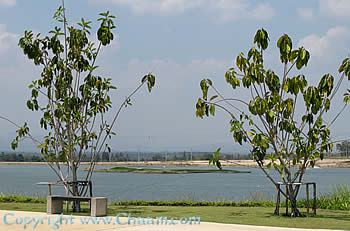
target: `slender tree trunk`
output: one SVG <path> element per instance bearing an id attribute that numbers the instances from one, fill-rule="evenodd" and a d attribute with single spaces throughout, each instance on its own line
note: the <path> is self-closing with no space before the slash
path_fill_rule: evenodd
<path id="1" fill-rule="evenodd" d="M 73 162 L 72 167 L 72 179 L 73 183 L 72 186 L 72 190 L 73 196 L 80 196 L 79 193 L 79 191 L 77 183 L 77 167 Z M 80 202 L 78 201 L 74 201 L 72 206 L 73 212 L 80 212 L 81 210 L 80 206 Z"/>
<path id="2" fill-rule="evenodd" d="M 290 216 L 293 217 L 300 217 L 301 215 L 301 214 L 297 206 L 297 196 L 299 191 L 297 185 L 294 189 L 293 186 L 294 185 L 289 185 L 288 188 L 287 196 L 289 197 L 291 211 Z"/>

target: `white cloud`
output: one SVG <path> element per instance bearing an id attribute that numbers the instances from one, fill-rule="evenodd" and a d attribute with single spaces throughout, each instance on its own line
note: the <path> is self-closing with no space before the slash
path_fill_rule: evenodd
<path id="1" fill-rule="evenodd" d="M 150 14 L 166 15 L 184 13 L 185 11 L 202 9 L 214 13 L 219 20 L 228 21 L 244 18 L 249 18 L 262 20 L 271 18 L 274 14 L 274 9 L 269 4 L 265 3 L 255 4 L 257 5 L 250 4 L 248 0 L 97 0 L 90 0 L 90 2 L 112 4 L 129 7 L 134 13 L 139 15 Z"/>
<path id="2" fill-rule="evenodd" d="M 16 0 L 0 0 L 0 7 L 3 6 L 8 7 L 12 7 L 12 6 L 16 5 Z"/>
<path id="3" fill-rule="evenodd" d="M 17 43 L 17 39 L 18 37 L 16 34 L 9 32 L 6 30 L 6 26 L 4 24 L 0 24 L 0 53 L 1 53 L 9 49 L 9 48 Z"/>
<path id="4" fill-rule="evenodd" d="M 338 18 L 350 18 L 350 0 L 319 0 L 319 4 L 318 9 L 306 8 L 298 8 L 297 11 L 298 16 L 302 17 L 305 20 L 310 20 L 316 17 L 320 16 L 324 16 Z"/>
<path id="5" fill-rule="evenodd" d="M 342 26 L 338 26 L 332 28 L 327 31 L 325 35 L 321 36 L 314 34 L 309 35 L 299 41 L 299 46 L 303 46 L 308 49 L 311 53 L 311 55 L 320 58 L 327 55 L 337 52 L 341 49 L 348 48 L 349 41 L 350 37 L 350 32 L 348 28 Z"/>
<path id="6" fill-rule="evenodd" d="M 337 17 L 348 18 L 350 18 L 350 1 L 348 0 L 320 0 L 320 12 L 325 15 Z"/>
<path id="7" fill-rule="evenodd" d="M 300 8 L 296 10 L 298 11 L 297 12 L 299 16 L 305 20 L 309 20 L 313 19 L 314 15 L 314 13 L 313 9 L 309 8 Z"/>
<path id="8" fill-rule="evenodd" d="M 212 0 L 208 0 L 206 5 L 204 6 L 215 11 L 215 8 L 219 18 L 224 21 L 229 21 L 244 18 L 250 18 L 263 20 L 268 19 L 274 16 L 274 9 L 268 4 L 264 3 L 258 4 L 254 7 L 251 6 L 248 1 L 244 0 L 216 0 L 218 1 Z"/>
<path id="9" fill-rule="evenodd" d="M 198 0 L 90 0 L 93 2 L 103 2 L 108 4 L 112 4 L 126 6 L 130 8 L 134 13 L 142 15 L 147 13 L 156 14 L 164 14 L 181 13 L 188 9 L 200 6 L 202 1 Z"/>
<path id="10" fill-rule="evenodd" d="M 257 5 L 257 7 L 252 10 L 251 13 L 252 16 L 257 19 L 268 19 L 273 17 L 275 13 L 274 10 L 269 4 L 264 3 L 262 4 Z"/>

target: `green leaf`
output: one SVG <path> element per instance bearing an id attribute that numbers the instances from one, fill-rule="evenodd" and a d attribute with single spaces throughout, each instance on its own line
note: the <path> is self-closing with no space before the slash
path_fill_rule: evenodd
<path id="1" fill-rule="evenodd" d="M 268 46 L 269 41 L 269 37 L 267 31 L 262 28 L 260 29 L 256 32 L 256 33 L 254 37 L 254 42 L 258 47 L 259 48 L 263 49 L 261 50 L 266 50 Z"/>
<path id="2" fill-rule="evenodd" d="M 211 159 L 209 161 L 209 165 L 212 164 L 215 166 L 217 166 L 220 170 L 222 169 L 220 159 L 220 157 L 221 153 L 220 155 L 221 148 L 217 148 L 219 149 L 216 149 L 212 155 Z"/>
<path id="3" fill-rule="evenodd" d="M 342 62 L 342 63 L 339 68 L 338 71 L 340 73 L 342 73 L 349 78 L 347 79 L 350 80 L 350 58 L 345 58 Z"/>
<path id="4" fill-rule="evenodd" d="M 309 62 L 310 55 L 308 51 L 303 47 L 300 47 L 298 51 L 298 55 L 296 61 L 296 66 L 298 70 L 302 68 L 303 66 L 307 66 L 308 60 Z"/>
<path id="5" fill-rule="evenodd" d="M 11 147 L 14 151 L 18 146 L 18 140 L 13 140 L 11 143 Z"/>
<path id="6" fill-rule="evenodd" d="M 200 86 L 202 91 L 202 96 L 204 100 L 207 100 L 208 95 L 208 91 L 209 87 L 207 83 L 207 81 L 208 80 L 204 79 L 200 82 Z"/>
<path id="7" fill-rule="evenodd" d="M 279 38 L 277 44 L 278 49 L 279 47 L 280 53 L 280 58 L 282 63 L 286 63 L 289 61 L 289 57 L 291 53 L 292 49 L 292 41 L 288 35 L 286 34 L 285 34 Z"/>
<path id="8" fill-rule="evenodd" d="M 218 97 L 218 95 L 213 95 L 210 99 L 210 101 L 212 101 Z"/>
<path id="9" fill-rule="evenodd" d="M 347 93 L 344 94 L 344 96 L 343 100 L 345 104 L 349 104 L 350 102 L 350 90 L 347 90 Z"/>
<path id="10" fill-rule="evenodd" d="M 237 79 L 236 73 L 234 69 L 235 68 L 230 68 L 225 74 L 225 78 L 227 83 L 229 83 L 232 87 L 234 89 L 239 86 L 240 86 L 240 81 L 241 80 Z"/>
<path id="11" fill-rule="evenodd" d="M 245 55 L 241 52 L 237 57 L 236 60 L 236 64 L 240 71 L 244 71 L 246 70 L 248 61 L 247 60 L 244 56 Z"/>
<path id="12" fill-rule="evenodd" d="M 32 103 L 29 99 L 27 102 L 27 105 L 28 109 L 33 110 L 34 110 L 34 108 Z"/>
<path id="13" fill-rule="evenodd" d="M 318 89 L 320 93 L 326 97 L 330 96 L 331 93 L 333 89 L 334 85 L 334 77 L 331 75 L 329 74 L 325 74 L 321 79 L 318 85 Z"/>
<path id="14" fill-rule="evenodd" d="M 215 105 L 211 104 L 209 110 L 211 115 L 214 116 L 215 116 Z"/>
<path id="15" fill-rule="evenodd" d="M 275 92 L 275 93 L 279 91 L 281 86 L 279 77 L 271 70 L 268 70 L 266 73 L 266 77 L 265 82 L 271 92 Z"/>

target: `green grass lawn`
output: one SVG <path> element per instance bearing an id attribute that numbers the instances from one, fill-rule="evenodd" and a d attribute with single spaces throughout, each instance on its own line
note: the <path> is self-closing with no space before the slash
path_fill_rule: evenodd
<path id="1" fill-rule="evenodd" d="M 96 169 L 93 171 L 100 172 L 105 172 L 126 173 L 134 173 L 155 174 L 181 174 L 202 173 L 250 173 L 250 171 L 245 171 L 233 170 L 225 169 L 221 170 L 217 169 L 170 169 L 164 168 L 166 169 L 156 168 L 149 168 L 129 167 L 112 167 L 114 168 L 104 169 Z"/>
<path id="2" fill-rule="evenodd" d="M 345 230 L 350 230 L 350 211 L 330 210 L 326 210 L 318 209 L 318 216 L 314 216 L 299 218 L 292 218 L 281 216 L 277 216 L 273 215 L 274 208 L 270 207 L 216 207 L 206 206 L 202 207 L 166 206 L 123 206 L 109 205 L 109 215 L 113 216 L 123 212 L 129 213 L 135 217 L 161 217 L 159 216 L 176 218 L 194 216 L 200 216 L 202 221 L 223 223 L 242 224 L 285 227 L 304 228 L 340 229 Z M 0 209 L 5 210 L 16 210 L 29 211 L 46 212 L 46 204 L 42 203 L 6 203 L 2 202 L 0 205 Z M 88 211 L 85 204 L 83 213 L 76 215 L 89 215 Z"/>

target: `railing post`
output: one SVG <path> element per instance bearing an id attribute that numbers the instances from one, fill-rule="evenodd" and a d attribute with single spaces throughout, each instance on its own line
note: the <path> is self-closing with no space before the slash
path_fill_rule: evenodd
<path id="1" fill-rule="evenodd" d="M 286 216 L 288 216 L 288 200 L 289 202 L 288 195 L 289 195 L 288 182 L 286 185 Z"/>
<path id="2" fill-rule="evenodd" d="M 307 214 L 309 214 L 309 206 L 310 208 L 309 201 L 309 183 L 306 183 L 306 202 L 307 210 Z"/>
<path id="3" fill-rule="evenodd" d="M 316 183 L 312 183 L 313 185 L 314 202 L 313 205 L 314 215 L 316 215 L 317 203 L 317 198 L 316 200 L 317 195 L 316 190 Z"/>
<path id="4" fill-rule="evenodd" d="M 89 181 L 89 185 L 90 197 L 94 196 L 93 195 L 92 188 L 92 183 L 93 182 Z"/>

